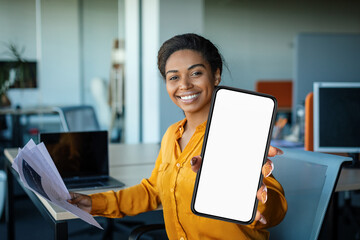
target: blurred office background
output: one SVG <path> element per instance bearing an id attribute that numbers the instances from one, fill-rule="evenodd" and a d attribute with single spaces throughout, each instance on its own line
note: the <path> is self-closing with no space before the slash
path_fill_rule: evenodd
<path id="1" fill-rule="evenodd" d="M 91 0 L 68 0 L 64 1 L 42 0 L 29 1 L 25 0 L 0 0 L 0 61 L 14 60 L 6 53 L 9 44 L 14 44 L 20 49 L 25 60 L 35 62 L 37 71 L 35 88 L 11 88 L 7 92 L 12 107 L 74 105 L 86 104 L 94 106 L 103 129 L 110 128 L 108 112 L 99 102 L 90 87 L 96 78 L 108 87 L 112 68 L 112 54 L 115 39 L 120 40 L 125 47 L 124 81 L 125 79 L 123 124 L 124 130 L 121 141 L 130 143 L 143 142 L 158 142 L 168 126 L 183 117 L 181 111 L 176 108 L 168 97 L 162 80 L 156 66 L 157 51 L 163 41 L 176 34 L 191 32 L 199 33 L 212 40 L 220 49 L 228 66 L 223 75 L 223 84 L 253 90 L 258 79 L 294 80 L 296 72 L 295 66 L 296 38 L 300 33 L 360 33 L 360 5 L 358 1 L 327 1 L 323 0 L 311 1 L 237 1 L 233 0 L 221 1 L 206 0 L 186 1 L 144 0 L 140 1 L 112 0 L 101 1 Z M 108 100 L 108 96 L 104 96 L 103 102 Z M 40 121 L 44 122 L 48 117 L 43 117 Z"/>
<path id="2" fill-rule="evenodd" d="M 297 47 L 298 39 L 305 36 L 323 35 L 360 36 L 360 2 L 355 0 L 275 1 L 226 0 L 222 1 L 212 0 L 73 0 L 0 0 L 0 62 L 14 62 L 14 56 L 9 53 L 9 45 L 15 45 L 25 60 L 34 64 L 36 71 L 35 84 L 28 86 L 15 86 L 5 92 L 11 104 L 2 108 L 38 108 L 50 106 L 66 106 L 89 105 L 94 107 L 102 129 L 111 129 L 111 107 L 109 103 L 109 92 L 118 94 L 122 100 L 116 113 L 118 122 L 112 128 L 112 140 L 125 143 L 158 143 L 169 125 L 183 118 L 183 114 L 170 100 L 156 65 L 157 51 L 163 42 L 174 35 L 190 32 L 198 33 L 210 39 L 218 47 L 226 62 L 222 78 L 222 84 L 250 90 L 256 90 L 257 81 L 292 81 L 291 95 L 293 102 L 286 112 L 295 125 L 298 108 L 304 105 L 305 96 L 297 93 L 301 77 L 297 69 L 299 52 Z M 24 128 L 25 139 L 36 136 L 39 131 L 60 131 L 58 115 L 40 114 L 21 117 L 20 127 Z M 347 60 L 342 59 L 336 67 L 343 76 L 336 81 L 360 81 L 359 47 L 355 48 L 354 56 Z M 119 81 L 119 74 L 114 55 L 118 47 L 121 51 L 121 68 L 124 72 L 123 78 L 124 82 L 123 89 L 110 87 L 111 80 Z M 7 114 L 3 114 L 5 125 L 1 131 L 2 138 L 11 140 L 13 123 Z M 346 61 L 359 68 L 351 68 L 351 79 L 346 76 L 348 69 Z M 310 59 L 312 53 L 319 54 L 315 48 L 307 48 L 306 54 Z M 326 49 L 320 53 L 326 60 Z M 10 145 L 1 142 L 2 148 Z M 301 136 L 294 140 L 302 141 Z M 312 84 L 313 78 L 307 84 Z"/>

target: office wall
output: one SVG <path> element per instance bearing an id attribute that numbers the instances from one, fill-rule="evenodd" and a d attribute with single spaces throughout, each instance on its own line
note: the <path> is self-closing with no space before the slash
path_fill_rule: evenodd
<path id="1" fill-rule="evenodd" d="M 36 44 L 35 1 L 21 0 L 13 1 L 15 0 L 0 0 L 0 59 L 9 59 L 9 57 L 3 53 L 7 50 L 5 45 L 11 42 L 21 47 L 25 47 L 24 56 L 25 57 L 32 60 L 36 60 Z"/>
<path id="2" fill-rule="evenodd" d="M 37 57 L 36 46 L 36 26 L 35 5 L 35 1 L 19 0 L 15 1 L 11 0 L 0 0 L 0 59 L 7 60 L 14 59 L 6 53 L 9 51 L 7 47 L 9 43 L 15 44 L 20 49 L 24 49 L 22 56 L 32 61 L 36 61 Z M 25 91 L 11 90 L 9 94 L 10 99 L 12 99 L 14 104 L 18 104 L 26 99 L 30 102 L 36 102 L 38 93 L 37 89 L 31 89 L 33 90 Z"/>
<path id="3" fill-rule="evenodd" d="M 84 97 L 84 102 L 94 104 L 94 100 L 92 96 L 90 87 L 91 81 L 94 77 L 98 77 L 108 81 L 109 79 L 111 63 L 111 53 L 113 46 L 113 41 L 120 36 L 119 30 L 123 39 L 124 37 L 124 25 L 120 30 L 118 27 L 118 19 L 121 20 L 124 18 L 118 18 L 118 0 L 112 0 L 103 1 L 93 0 L 82 0 L 83 7 L 82 14 L 82 18 L 80 30 L 82 33 L 83 63 L 83 75 L 84 87 L 83 91 Z"/>
<path id="4" fill-rule="evenodd" d="M 307 94 L 313 91 L 313 82 L 360 82 L 360 34 L 326 34 L 304 33 L 298 35 L 296 39 L 296 54 L 294 80 L 293 110 L 297 104 L 303 104 Z"/>
<path id="5" fill-rule="evenodd" d="M 359 1 L 327 1 L 323 0 L 311 1 L 271 1 L 261 0 L 257 1 L 239 0 L 220 1 L 212 0 L 205 0 L 204 21 L 204 34 L 218 45 L 229 67 L 231 75 L 225 70 L 222 83 L 247 89 L 253 90 L 257 79 L 290 79 L 294 77 L 294 38 L 300 32 L 360 32 L 360 6 Z"/>
<path id="6" fill-rule="evenodd" d="M 91 84 L 94 78 L 101 78 L 107 85 L 109 82 L 111 63 L 111 53 L 115 38 L 124 38 L 123 0 L 109 0 L 105 1 L 91 0 L 80 0 L 79 24 L 80 38 L 80 76 L 81 92 L 80 94 L 81 102 L 94 106 L 100 124 L 103 129 L 108 129 L 110 122 L 110 109 L 105 107 L 103 101 L 108 102 L 108 95 L 103 95 L 104 99 L 101 103 L 95 99 L 91 88 Z M 107 92 L 107 87 L 104 92 Z M 121 17 L 118 16 L 122 13 Z"/>
<path id="7" fill-rule="evenodd" d="M 81 85 L 80 82 L 80 52 L 79 11 L 79 6 L 77 1 L 69 0 L 61 1 L 43 0 L 41 3 L 41 55 L 39 56 L 40 68 L 40 81 L 39 96 L 41 104 L 55 105 L 59 104 L 63 105 L 70 104 L 80 104 Z"/>

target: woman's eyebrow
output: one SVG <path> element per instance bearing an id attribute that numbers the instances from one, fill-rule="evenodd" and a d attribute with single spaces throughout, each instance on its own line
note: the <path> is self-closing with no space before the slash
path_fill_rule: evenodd
<path id="1" fill-rule="evenodd" d="M 201 67 L 206 68 L 204 64 L 198 63 L 200 64 L 195 64 L 188 67 L 188 70 L 190 70 L 197 67 Z M 169 73 L 176 73 L 179 71 L 177 70 L 170 70 L 166 72 L 165 75 L 167 75 Z"/>
<path id="2" fill-rule="evenodd" d="M 195 64 L 189 67 L 188 66 L 188 70 L 190 70 L 196 67 L 200 67 L 198 66 L 205 68 L 206 68 L 205 65 L 200 63 L 201 64 Z"/>
<path id="3" fill-rule="evenodd" d="M 165 75 L 167 75 L 169 73 L 175 73 L 179 71 L 177 70 L 170 70 L 166 72 Z"/>

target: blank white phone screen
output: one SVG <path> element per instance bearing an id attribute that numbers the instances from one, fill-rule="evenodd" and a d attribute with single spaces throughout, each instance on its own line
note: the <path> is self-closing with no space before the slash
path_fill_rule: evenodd
<path id="1" fill-rule="evenodd" d="M 197 190 L 193 205 L 194 210 L 198 213 L 242 222 L 246 223 L 253 220 L 256 207 L 256 196 L 260 180 L 262 166 L 266 158 L 265 154 L 276 102 L 272 98 L 226 89 L 218 89 L 213 107 L 207 140 L 203 142 L 206 144 L 203 154 L 203 161 L 198 182 Z"/>

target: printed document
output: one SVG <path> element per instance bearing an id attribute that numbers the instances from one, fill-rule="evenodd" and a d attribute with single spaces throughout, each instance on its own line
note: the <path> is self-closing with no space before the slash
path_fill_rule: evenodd
<path id="1" fill-rule="evenodd" d="M 52 203 L 72 213 L 88 223 L 101 229 L 103 229 L 97 221 L 93 217 L 93 216 L 74 205 L 73 205 L 66 201 L 71 198 L 69 193 L 51 157 L 43 143 L 36 145 L 32 139 L 23 148 L 19 150 L 18 154 L 14 160 L 12 166 L 18 173 L 23 184 L 32 191 L 40 195 Z"/>

